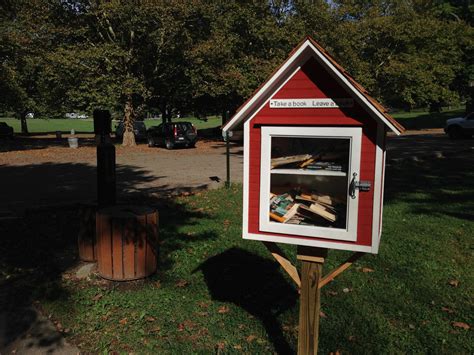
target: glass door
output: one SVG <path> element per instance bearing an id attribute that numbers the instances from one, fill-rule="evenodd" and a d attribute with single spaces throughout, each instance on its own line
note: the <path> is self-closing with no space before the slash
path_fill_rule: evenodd
<path id="1" fill-rule="evenodd" d="M 352 241 L 356 240 L 358 205 L 358 191 L 349 191 L 353 177 L 359 176 L 360 165 L 361 137 L 361 128 L 271 127 L 262 127 L 262 144 L 260 206 L 260 229 L 263 231 L 313 237 Z"/>

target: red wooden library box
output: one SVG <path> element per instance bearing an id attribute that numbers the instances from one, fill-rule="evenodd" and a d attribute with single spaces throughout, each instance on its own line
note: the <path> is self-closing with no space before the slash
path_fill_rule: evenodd
<path id="1" fill-rule="evenodd" d="M 378 252 L 382 226 L 382 218 L 386 132 L 391 131 L 398 135 L 405 129 L 389 115 L 386 109 L 375 100 L 312 38 L 306 38 L 292 52 L 286 60 L 254 94 L 239 109 L 223 129 L 224 133 L 244 128 L 244 164 L 243 239 L 278 242 L 308 246 L 374 253 Z"/>

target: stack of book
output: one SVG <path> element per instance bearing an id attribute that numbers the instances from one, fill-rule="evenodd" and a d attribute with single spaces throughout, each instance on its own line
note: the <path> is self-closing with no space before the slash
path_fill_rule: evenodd
<path id="1" fill-rule="evenodd" d="M 309 164 L 304 168 L 312 170 L 318 170 L 337 171 L 342 171 L 343 169 L 342 165 L 334 162 L 314 162 Z"/>
<path id="2" fill-rule="evenodd" d="M 339 163 L 342 157 L 326 154 L 319 153 L 317 154 L 307 154 L 290 156 L 275 158 L 271 159 L 271 168 L 283 168 L 304 169 L 315 170 L 338 171 L 342 172 L 344 168 L 343 164 Z M 329 160 L 330 157 L 333 160 Z"/>
<path id="3" fill-rule="evenodd" d="M 280 195 L 271 194 L 270 203 L 270 219 L 277 222 L 291 224 L 306 224 L 313 225 L 322 219 L 330 223 L 336 222 L 337 218 L 337 210 L 334 205 L 334 202 L 330 196 L 323 196 L 315 194 L 301 194 L 293 196 L 288 193 L 284 194 Z"/>

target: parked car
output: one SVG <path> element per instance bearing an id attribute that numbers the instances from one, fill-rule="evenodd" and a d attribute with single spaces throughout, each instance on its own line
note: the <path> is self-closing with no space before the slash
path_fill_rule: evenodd
<path id="1" fill-rule="evenodd" d="M 84 114 L 82 114 L 74 112 L 70 112 L 65 114 L 65 117 L 69 119 L 87 119 L 88 117 L 88 115 Z"/>
<path id="2" fill-rule="evenodd" d="M 197 141 L 197 128 L 189 122 L 168 122 L 160 125 L 150 127 L 147 131 L 147 136 L 148 146 L 152 147 L 159 145 L 165 146 L 168 149 L 173 149 L 174 147 L 179 145 L 187 147 L 194 147 Z"/>
<path id="3" fill-rule="evenodd" d="M 472 136 L 474 133 L 474 111 L 464 117 L 459 117 L 446 120 L 446 125 L 444 129 L 445 133 L 449 135 L 450 138 L 455 139 Z"/>
<path id="4" fill-rule="evenodd" d="M 141 141 L 143 141 L 147 139 L 147 132 L 145 124 L 143 121 L 135 121 L 133 126 L 133 130 L 135 135 L 135 139 Z M 117 139 L 122 139 L 123 137 L 124 129 L 124 125 L 123 121 L 122 121 L 117 124 L 116 128 L 115 133 Z"/>
<path id="5" fill-rule="evenodd" d="M 0 122 L 0 137 L 3 137 L 12 138 L 14 134 L 14 131 L 12 127 L 7 124 L 3 122 Z"/>

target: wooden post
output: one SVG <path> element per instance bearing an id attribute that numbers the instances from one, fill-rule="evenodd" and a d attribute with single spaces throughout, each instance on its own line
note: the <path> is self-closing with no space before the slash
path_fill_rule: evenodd
<path id="1" fill-rule="evenodd" d="M 297 258 L 301 261 L 301 286 L 300 301 L 299 324 L 298 347 L 298 355 L 317 354 L 318 347 L 319 327 L 320 301 L 320 292 L 319 283 L 321 279 L 324 261 L 327 255 L 327 249 L 304 247 L 298 247 L 298 254 Z"/>

